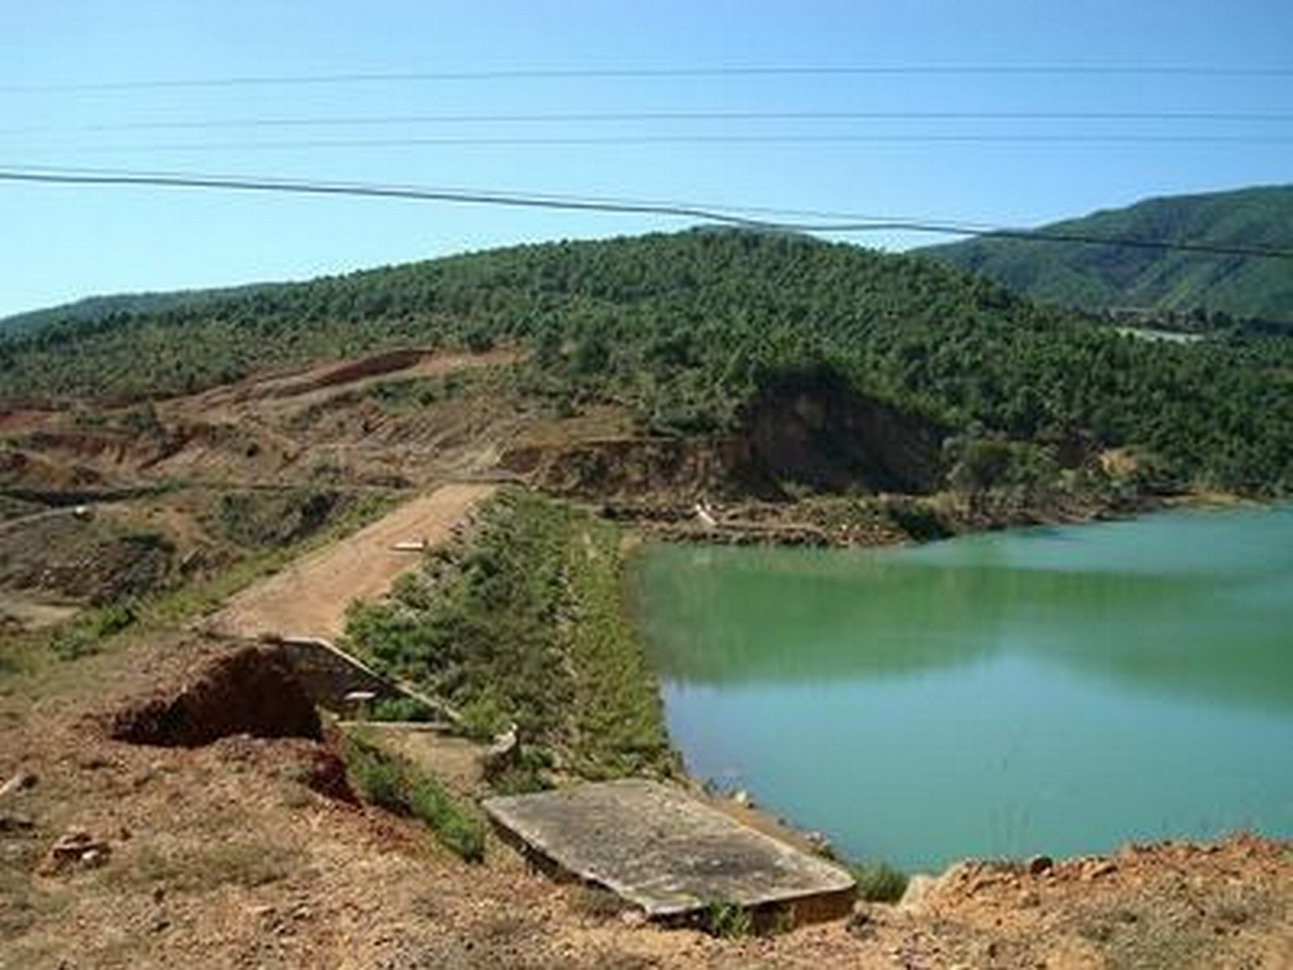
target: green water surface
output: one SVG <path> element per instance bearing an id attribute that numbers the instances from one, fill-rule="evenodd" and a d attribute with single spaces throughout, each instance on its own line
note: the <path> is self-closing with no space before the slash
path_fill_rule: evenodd
<path id="1" fill-rule="evenodd" d="M 849 856 L 927 870 L 960 858 L 1106 852 L 1127 841 L 1214 837 L 1240 828 L 1293 838 L 1293 508 L 1157 515 L 1137 521 L 988 534 L 915 548 L 858 551 L 660 546 L 645 551 L 636 570 L 641 619 L 663 686 L 669 728 L 692 774 L 752 792 L 763 804 L 805 827 L 822 830 Z"/>

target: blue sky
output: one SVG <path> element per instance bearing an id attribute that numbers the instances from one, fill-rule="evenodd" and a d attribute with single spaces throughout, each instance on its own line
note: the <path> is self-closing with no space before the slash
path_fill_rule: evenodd
<path id="1" fill-rule="evenodd" d="M 399 0 L 49 0 L 41 3 L 0 2 L 0 168 L 38 166 L 280 177 L 756 206 L 1028 226 L 1150 196 L 1288 182 L 1293 165 L 1293 5 L 1284 0 L 855 0 L 848 2 L 761 0 L 473 0 L 469 3 Z M 521 241 L 680 229 L 686 223 L 661 217 L 554 213 L 399 201 L 253 195 L 191 190 L 0 184 L 0 316 L 95 294 L 299 278 Z M 753 67 L 905 68 L 897 73 L 617 77 L 480 77 L 506 71 L 678 70 Z M 1062 113 L 1207 114 L 1194 118 L 991 118 L 967 114 Z M 474 77 L 325 83 L 326 76 L 439 73 Z M 781 113 L 782 118 L 648 119 L 652 113 Z M 156 84 L 250 78 L 312 78 L 312 83 Z M 1047 72 L 955 73 L 960 67 L 1047 68 Z M 900 248 L 918 240 L 894 235 L 850 238 Z M 570 114 L 612 116 L 601 120 L 552 120 Z M 880 117 L 805 117 L 810 113 L 872 114 Z M 1260 73 L 1202 73 L 1198 69 L 1237 69 Z M 1164 66 L 1194 73 L 1153 73 Z"/>

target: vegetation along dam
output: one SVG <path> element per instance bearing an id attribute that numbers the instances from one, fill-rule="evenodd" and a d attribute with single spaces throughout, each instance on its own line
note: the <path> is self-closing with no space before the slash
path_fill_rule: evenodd
<path id="1" fill-rule="evenodd" d="M 666 546 L 649 549 L 637 566 L 641 616 L 663 684 L 669 727 L 693 774 L 733 789 L 747 789 L 769 809 L 827 834 L 847 855 L 932 870 L 959 858 L 1104 852 L 1126 841 L 1214 837 L 1240 828 L 1293 837 L 1293 507 L 1162 514 L 1136 521 L 994 533 L 912 548 L 841 551 Z"/>

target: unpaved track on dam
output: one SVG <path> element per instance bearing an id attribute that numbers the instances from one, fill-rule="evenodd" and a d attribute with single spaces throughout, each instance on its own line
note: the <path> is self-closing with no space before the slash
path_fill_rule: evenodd
<path id="1" fill-rule="evenodd" d="M 452 527 L 498 487 L 487 483 L 452 483 L 411 501 L 342 540 L 304 556 L 273 575 L 239 592 L 205 625 L 216 633 L 247 638 L 268 635 L 322 638 L 334 642 L 344 631 L 346 610 L 354 600 L 370 600 L 384 594 L 397 576 L 419 563 L 419 553 L 395 549 L 397 543 L 424 542 L 428 548 L 446 540 Z"/>

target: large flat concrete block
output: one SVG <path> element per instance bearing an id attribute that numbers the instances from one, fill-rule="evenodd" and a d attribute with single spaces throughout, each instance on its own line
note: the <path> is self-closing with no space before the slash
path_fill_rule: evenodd
<path id="1" fill-rule="evenodd" d="M 856 883 L 846 871 L 741 824 L 674 787 L 646 780 L 630 779 L 527 795 L 492 798 L 483 803 L 486 811 L 507 836 L 569 876 L 605 887 L 644 909 L 649 918 L 669 920 L 697 913 L 716 903 L 735 904 L 754 911 L 769 910 L 788 914 L 796 924 L 847 915 L 853 904 Z"/>

